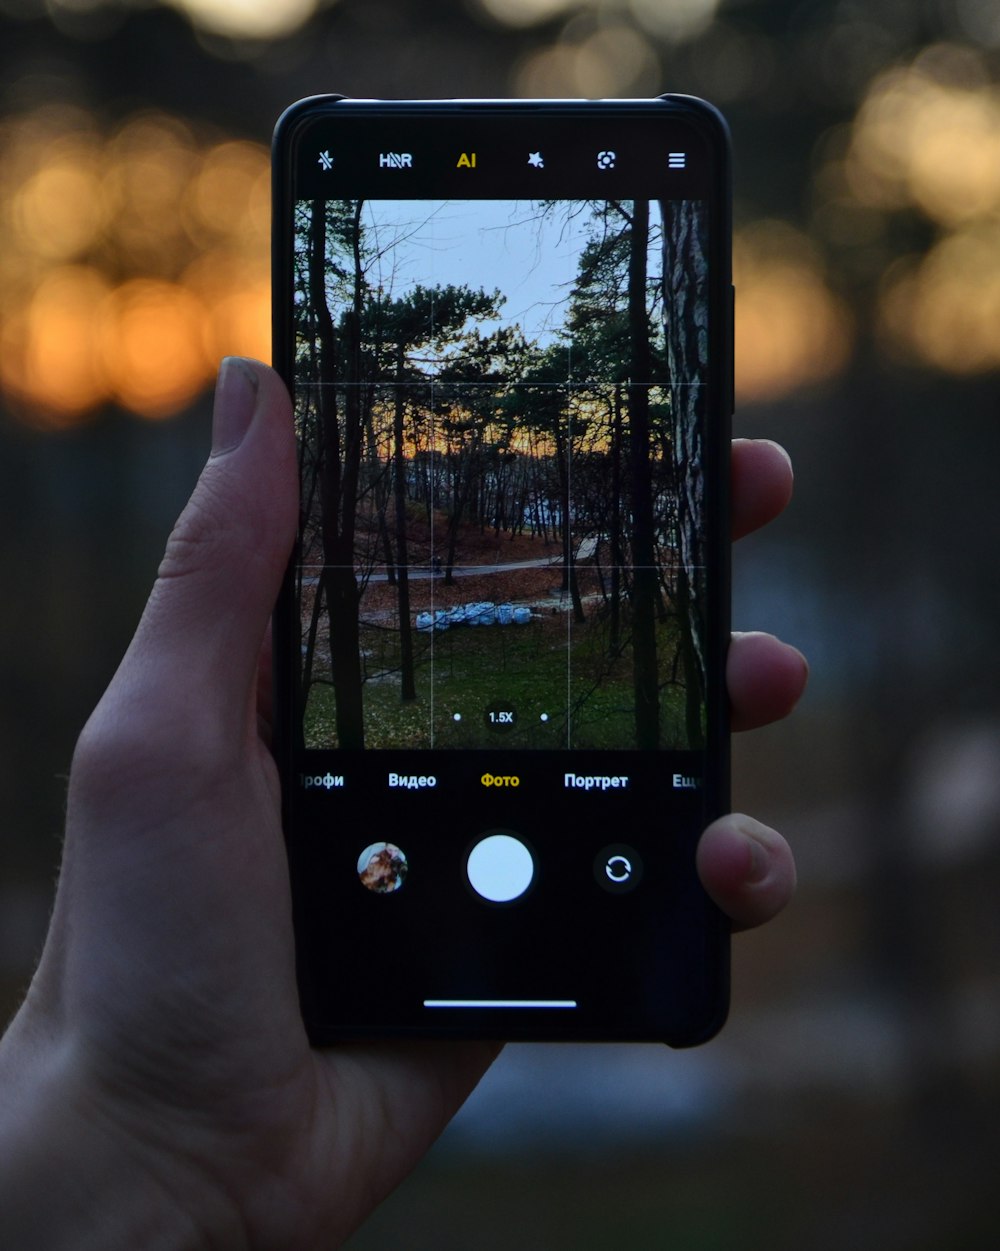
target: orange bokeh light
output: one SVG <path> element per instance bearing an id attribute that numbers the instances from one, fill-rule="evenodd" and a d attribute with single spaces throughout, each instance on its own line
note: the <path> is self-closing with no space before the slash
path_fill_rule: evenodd
<path id="1" fill-rule="evenodd" d="M 744 401 L 780 398 L 802 385 L 832 377 L 844 367 L 850 353 L 854 326 L 845 305 L 826 285 L 819 262 L 805 238 L 786 224 L 766 221 L 738 233 L 734 243 L 734 280 L 736 291 L 735 344 L 735 375 L 737 399 Z"/>
<path id="2" fill-rule="evenodd" d="M 156 279 L 133 279 L 112 292 L 99 309 L 100 350 L 112 400 L 149 418 L 168 416 L 193 398 L 212 375 L 214 363 L 205 356 L 203 333 L 206 311 L 199 298 L 182 286 Z"/>
<path id="3" fill-rule="evenodd" d="M 107 297 L 109 286 L 100 272 L 85 266 L 63 266 L 49 271 L 15 315 L 5 318 L 0 329 L 0 383 L 6 393 L 31 409 L 39 423 L 60 426 L 71 424 L 79 416 L 107 400 L 107 382 L 102 364 L 95 311 Z"/>
<path id="4" fill-rule="evenodd" d="M 985 60 L 972 49 L 942 43 L 927 50 L 909 67 L 897 67 L 878 77 L 872 84 L 854 122 L 843 168 L 844 182 L 855 203 L 876 211 L 916 210 L 936 228 L 937 240 L 924 254 L 902 259 L 882 279 L 876 312 L 882 343 L 896 356 L 959 375 L 1000 369 L 1000 105 L 1000 86 L 991 81 Z"/>
<path id="5" fill-rule="evenodd" d="M 991 84 L 958 85 L 934 81 L 917 68 L 892 70 L 874 83 L 856 119 L 847 164 L 847 176 L 855 195 L 864 203 L 887 208 L 918 207 L 931 219 L 945 225 L 956 224 L 995 210 L 1000 206 L 1000 92 Z"/>
<path id="6" fill-rule="evenodd" d="M 42 258 L 56 260 L 70 259 L 84 253 L 94 242 L 103 224 L 103 213 L 101 180 L 86 148 L 72 152 L 63 150 L 61 145 L 52 145 L 45 164 L 31 175 L 13 198 L 12 213 L 15 234 L 19 241 Z"/>
<path id="7" fill-rule="evenodd" d="M 923 361 L 950 373 L 973 374 L 1000 368 L 1000 223 L 952 234 L 943 239 L 923 259 L 902 263 L 887 278 L 880 303 L 880 329 L 892 348 L 904 356 Z"/>
<path id="8" fill-rule="evenodd" d="M 0 131 L 0 224 L 13 244 L 0 259 L 0 389 L 17 413 L 37 424 L 70 424 L 103 405 L 118 404 L 144 417 L 161 418 L 176 411 L 212 382 L 220 354 L 269 355 L 269 158 L 264 146 L 220 137 L 161 113 L 142 113 L 105 136 L 81 110 L 51 108 L 7 122 Z"/>

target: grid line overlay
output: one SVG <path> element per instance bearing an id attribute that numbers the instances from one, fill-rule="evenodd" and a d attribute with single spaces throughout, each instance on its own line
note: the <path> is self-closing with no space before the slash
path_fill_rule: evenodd
<path id="1" fill-rule="evenodd" d="M 369 376 L 360 376 L 355 369 L 355 380 L 297 377 L 295 400 L 316 415 L 322 407 L 317 397 L 330 389 L 346 397 L 362 392 L 370 409 L 377 402 L 383 406 L 378 438 L 380 444 L 371 453 L 387 480 L 400 477 L 396 457 L 405 460 L 407 500 L 425 500 L 429 522 L 412 547 L 407 541 L 406 559 L 391 566 L 393 547 L 386 539 L 386 569 L 403 570 L 407 584 L 419 584 L 407 621 L 398 618 L 406 601 L 401 595 L 396 612 L 399 629 L 426 632 L 419 649 L 421 665 L 429 665 L 430 678 L 424 688 L 421 718 L 426 725 L 420 747 L 490 746 L 505 747 L 502 737 L 488 743 L 459 743 L 438 717 L 446 712 L 438 680 L 439 666 L 454 654 L 454 641 L 445 634 L 449 621 L 438 627 L 439 617 L 454 619 L 456 595 L 443 596 L 438 575 L 449 554 L 452 558 L 446 569 L 448 586 L 478 570 L 482 573 L 514 573 L 516 562 L 501 564 L 499 555 L 494 563 L 455 554 L 454 532 L 446 540 L 439 516 L 454 515 L 454 525 L 468 525 L 469 513 L 457 521 L 465 504 L 457 496 L 459 480 L 473 471 L 462 463 L 462 457 L 479 455 L 479 449 L 504 430 L 501 406 L 506 403 L 506 412 L 518 414 L 506 428 L 521 432 L 515 437 L 538 441 L 531 454 L 541 458 L 542 468 L 530 465 L 528 472 L 537 474 L 530 487 L 535 517 L 529 528 L 534 535 L 540 532 L 550 548 L 561 544 L 565 550 L 561 562 L 553 557 L 548 563 L 563 574 L 560 591 L 550 588 L 554 606 L 564 617 L 562 650 L 564 655 L 563 709 L 554 710 L 562 720 L 562 745 L 567 748 L 582 746 L 575 736 L 580 684 L 590 680 L 573 650 L 582 637 L 573 631 L 583 621 L 577 567 L 582 569 L 592 589 L 594 569 L 605 605 L 609 602 L 602 579 L 604 572 L 617 574 L 616 586 L 627 586 L 643 565 L 620 559 L 638 539 L 630 521 L 617 522 L 617 537 L 593 522 L 598 511 L 591 498 L 582 507 L 578 491 L 593 493 L 594 460 L 600 440 L 610 428 L 611 396 L 615 395 L 616 415 L 621 409 L 623 396 L 627 396 L 626 413 L 637 390 L 645 391 L 665 412 L 668 398 L 706 392 L 707 384 L 700 379 L 662 377 L 673 357 L 666 349 L 666 332 L 654 299 L 647 306 L 651 338 L 658 334 L 656 377 L 639 384 L 622 377 L 610 378 L 590 368 L 588 377 L 587 353 L 577 350 L 575 338 L 570 340 L 554 309 L 563 317 L 570 306 L 568 287 L 550 292 L 551 300 L 532 303 L 525 297 L 522 306 L 535 321 L 531 323 L 540 338 L 532 341 L 535 350 L 542 341 L 549 345 L 532 359 L 543 364 L 528 375 L 522 369 L 505 376 L 502 366 L 480 379 L 470 375 L 470 363 L 476 358 L 469 345 L 483 342 L 482 332 L 473 317 L 472 331 L 456 322 L 453 306 L 449 322 L 449 292 L 448 249 L 454 245 L 449 236 L 454 220 L 448 216 L 456 206 L 468 208 L 469 202 L 423 202 L 381 197 L 376 201 L 364 201 L 364 212 L 371 217 L 364 228 L 371 228 L 377 245 L 371 265 L 365 272 L 366 290 L 389 311 L 417 292 L 424 301 L 420 306 L 423 322 L 406 343 L 426 345 L 414 354 L 408 377 L 403 378 L 404 337 L 399 337 L 398 356 L 390 331 L 380 332 L 388 336 L 362 345 L 372 355 Z M 376 543 L 369 528 L 360 547 L 356 545 L 352 574 L 359 579 L 363 593 L 369 582 L 383 576 L 376 573 Z M 385 413 L 392 409 L 392 398 L 405 392 L 409 424 L 402 437 L 387 432 Z M 646 447 L 662 490 L 669 473 L 662 433 L 658 432 Z M 347 568 L 343 565 L 317 565 L 308 552 L 300 567 L 300 586 L 316 581 L 324 568 Z M 476 433 L 465 445 L 464 436 L 455 437 L 455 415 L 463 411 L 462 397 L 478 397 L 463 407 L 469 430 L 476 424 Z M 477 268 L 478 258 L 470 258 L 468 294 L 481 283 L 480 297 L 487 298 L 484 270 Z M 664 517 L 653 521 L 658 528 L 653 540 L 657 552 L 667 553 L 670 546 L 665 536 L 671 522 Z M 388 487 L 388 501 L 383 495 L 379 523 L 386 535 L 392 529 L 392 487 Z M 545 411 L 545 402 L 533 412 L 528 400 L 546 395 L 552 398 L 548 410 L 555 425 L 547 429 L 538 414 Z M 667 282 L 663 274 L 656 278 L 653 268 L 660 247 L 651 234 L 647 253 L 648 271 L 657 282 Z M 494 295 L 503 303 L 521 297 L 513 276 L 501 299 L 500 282 Z M 498 577 L 501 605 L 506 608 L 517 601 L 517 583 L 513 594 Z M 620 486 L 614 508 L 625 514 L 630 507 L 629 487 Z M 557 467 L 564 486 L 558 495 L 552 486 L 542 487 L 545 475 L 554 473 Z M 624 427 L 617 425 L 618 457 L 625 461 L 627 415 Z M 331 204 L 338 211 L 358 201 L 315 201 L 325 214 Z M 578 226 L 572 262 L 582 274 L 579 248 L 584 247 Z M 599 434 L 601 420 L 584 410 L 597 407 L 604 402 L 604 435 Z M 700 576 L 703 566 L 694 562 L 683 576 L 694 582 Z M 330 270 L 325 271 L 323 302 L 331 302 Z M 628 594 L 620 599 L 626 619 L 635 606 Z M 654 563 L 650 565 L 663 583 L 663 565 L 652 551 Z M 504 324 L 520 330 L 517 308 Z M 483 531 L 493 525 L 480 514 L 475 519 Z M 591 512 L 577 528 L 578 507 Z M 301 261 L 306 235 L 300 235 L 296 245 Z M 346 287 L 341 288 L 341 308 L 348 309 Z M 518 208 L 517 203 L 496 201 L 494 207 Z M 496 491 L 499 500 L 500 486 L 495 482 L 479 490 Z M 343 413 L 346 404 L 332 403 L 332 412 Z M 589 543 L 590 566 L 580 564 Z M 477 240 L 488 251 L 491 245 L 481 233 Z M 702 407 L 701 402 L 684 400 L 684 407 Z M 630 471 L 622 467 L 619 482 L 626 482 Z M 304 353 L 317 349 L 300 339 Z M 658 222 L 663 237 L 667 234 L 665 218 Z M 550 736 L 543 746 L 559 746 L 557 740 Z M 421 627 L 418 618 L 429 618 L 431 625 Z M 523 263 L 523 255 L 518 259 L 516 238 L 513 259 Z M 544 220 L 544 213 L 530 219 L 535 224 Z M 496 396 L 496 405 L 491 409 L 487 396 Z M 496 535 L 501 536 L 501 520 L 496 521 Z M 525 396 L 525 404 L 518 408 L 518 395 Z M 394 378 L 391 362 L 399 361 Z M 673 555 L 669 557 L 672 569 L 677 566 Z M 351 268 L 349 260 L 344 261 L 345 272 Z M 517 534 L 524 531 L 523 516 Z M 522 506 L 512 499 L 510 508 Z M 680 403 L 674 398 L 670 411 Z M 413 274 L 421 280 L 413 286 Z M 450 427 L 444 415 L 451 413 Z M 454 721 L 463 719 L 456 710 Z M 360 308 L 355 294 L 355 312 Z M 647 576 L 641 580 L 648 589 Z M 374 433 L 367 436 L 375 443 Z"/>

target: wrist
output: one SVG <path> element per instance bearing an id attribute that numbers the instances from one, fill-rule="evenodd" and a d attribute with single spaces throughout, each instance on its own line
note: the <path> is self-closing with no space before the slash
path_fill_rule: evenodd
<path id="1" fill-rule="evenodd" d="M 231 1205 L 188 1165 L 181 1154 L 168 1158 L 122 1127 L 114 1105 L 89 1078 L 74 1041 L 48 1033 L 27 1021 L 24 1008 L 0 1042 L 0 1209 L 4 1214 L 4 1240 L 21 1251 L 120 1251 L 207 1251 L 215 1247 L 240 1248 L 243 1244 Z"/>

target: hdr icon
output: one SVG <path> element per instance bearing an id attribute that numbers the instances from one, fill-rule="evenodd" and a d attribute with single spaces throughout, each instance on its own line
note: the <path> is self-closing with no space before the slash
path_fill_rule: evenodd
<path id="1" fill-rule="evenodd" d="M 380 168 L 394 168 L 398 169 L 407 168 L 412 168 L 412 154 L 408 153 L 390 153 L 379 153 L 379 164 Z"/>

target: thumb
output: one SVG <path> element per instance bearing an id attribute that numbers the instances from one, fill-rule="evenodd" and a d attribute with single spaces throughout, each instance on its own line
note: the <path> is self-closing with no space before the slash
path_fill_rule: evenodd
<path id="1" fill-rule="evenodd" d="M 212 452 L 189 501 L 170 537 L 157 579 L 133 642 L 115 679 L 116 697 L 127 705 L 136 697 L 148 708 L 152 696 L 163 720 L 183 725 L 185 707 L 210 705 L 219 720 L 216 728 L 239 739 L 255 687 L 258 655 L 294 538 L 297 508 L 296 466 L 291 404 L 282 381 L 269 367 L 244 358 L 228 358 L 222 362 L 215 396 Z"/>

